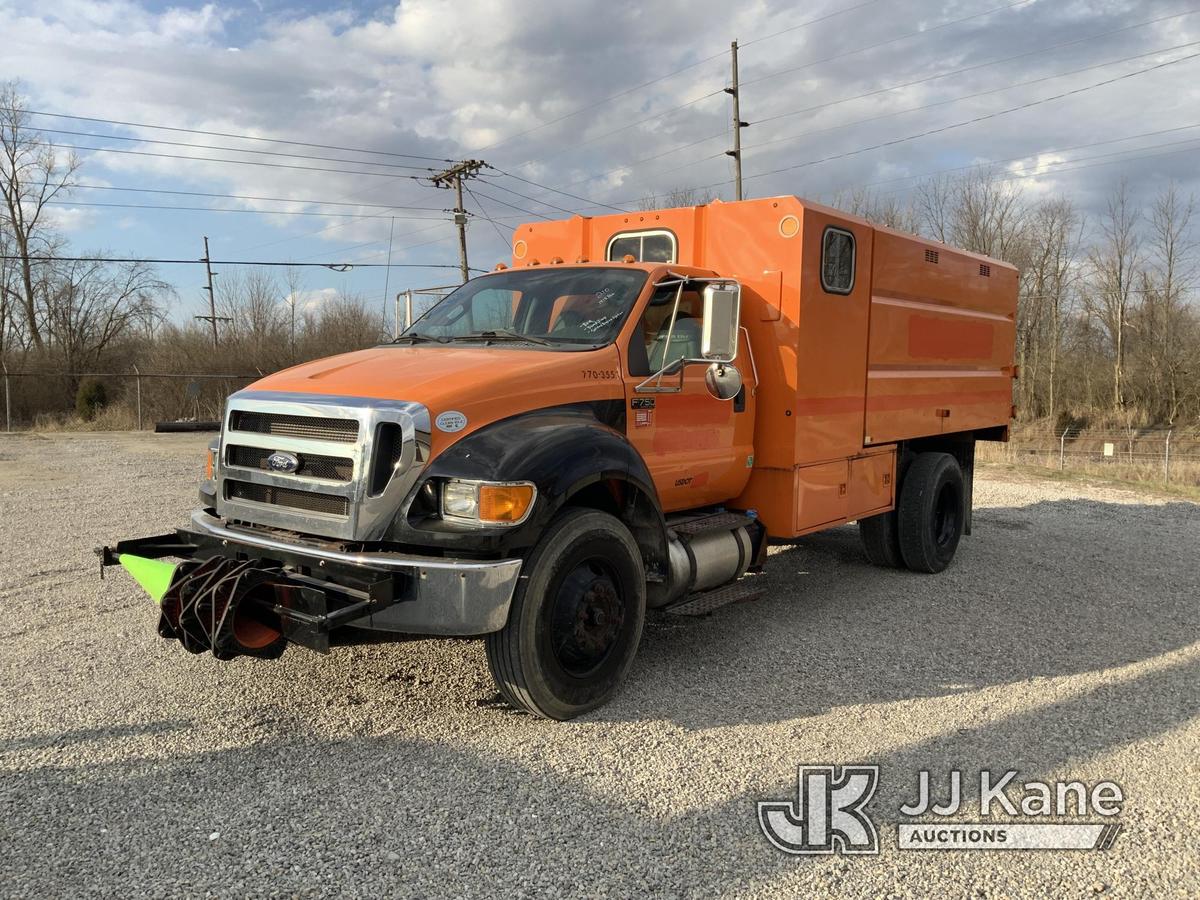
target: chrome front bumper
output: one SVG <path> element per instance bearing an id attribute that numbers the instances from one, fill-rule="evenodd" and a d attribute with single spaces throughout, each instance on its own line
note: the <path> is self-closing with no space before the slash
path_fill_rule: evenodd
<path id="1" fill-rule="evenodd" d="M 346 552 L 297 541 L 289 541 L 229 525 L 202 509 L 192 512 L 192 526 L 198 533 L 220 541 L 224 547 L 246 546 L 258 556 L 278 554 L 283 563 L 297 558 L 319 569 L 325 565 L 346 566 L 405 576 L 394 604 L 351 623 L 356 627 L 389 632 L 453 636 L 475 636 L 497 631 L 504 627 L 522 566 L 522 559 L 485 561 L 430 557 L 388 552 Z"/>

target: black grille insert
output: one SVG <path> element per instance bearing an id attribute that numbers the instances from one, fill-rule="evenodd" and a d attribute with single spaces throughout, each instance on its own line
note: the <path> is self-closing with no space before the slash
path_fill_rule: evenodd
<path id="1" fill-rule="evenodd" d="M 300 490 L 228 479 L 224 482 L 226 499 L 242 500 L 269 504 L 307 511 L 344 517 L 348 516 L 348 498 Z"/>
<path id="2" fill-rule="evenodd" d="M 231 415 L 230 424 L 231 430 L 319 440 L 355 443 L 358 436 L 358 420 L 254 412 L 234 410 Z"/>
<path id="3" fill-rule="evenodd" d="M 342 482 L 350 482 L 353 478 L 353 459 L 305 453 L 295 453 L 301 464 L 294 474 L 298 476 L 331 480 Z M 266 462 L 274 451 L 264 448 L 244 446 L 229 446 L 227 453 L 227 460 L 229 465 L 272 471 Z"/>

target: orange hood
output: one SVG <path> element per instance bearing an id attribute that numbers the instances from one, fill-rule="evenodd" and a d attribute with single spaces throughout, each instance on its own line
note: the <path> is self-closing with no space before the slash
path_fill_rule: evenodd
<path id="1" fill-rule="evenodd" d="M 442 412 L 457 411 L 467 416 L 467 428 L 453 435 L 442 435 L 434 428 L 435 448 L 440 438 L 456 439 L 483 425 L 527 411 L 561 404 L 623 397 L 619 355 L 612 345 L 595 351 L 563 352 L 506 349 L 499 347 L 430 346 L 422 345 L 372 348 L 306 363 L 270 375 L 250 385 L 247 390 L 269 391 L 413 401 L 425 405 L 433 422 Z"/>

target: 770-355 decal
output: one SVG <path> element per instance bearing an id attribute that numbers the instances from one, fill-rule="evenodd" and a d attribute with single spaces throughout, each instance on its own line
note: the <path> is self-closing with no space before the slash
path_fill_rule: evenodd
<path id="1" fill-rule="evenodd" d="M 585 380 L 616 380 L 619 376 L 617 370 L 606 370 L 584 369 L 580 371 L 582 376 Z"/>

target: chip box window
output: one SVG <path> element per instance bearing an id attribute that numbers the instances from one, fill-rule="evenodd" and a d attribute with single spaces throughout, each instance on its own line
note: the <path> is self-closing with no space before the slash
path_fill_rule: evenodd
<path id="1" fill-rule="evenodd" d="M 852 233 L 843 229 L 828 226 L 824 232 L 822 245 L 821 276 L 822 287 L 827 293 L 848 294 L 853 290 L 855 271 L 855 239 Z"/>
<path id="2" fill-rule="evenodd" d="M 638 262 L 677 263 L 677 245 L 675 235 L 668 230 L 650 230 L 637 232 L 624 232 L 614 235 L 609 241 L 606 255 L 607 261 L 621 262 L 628 253 Z"/>

